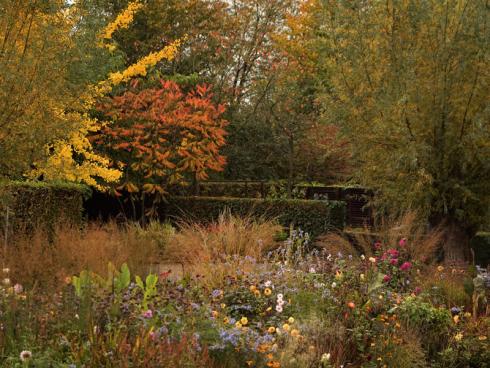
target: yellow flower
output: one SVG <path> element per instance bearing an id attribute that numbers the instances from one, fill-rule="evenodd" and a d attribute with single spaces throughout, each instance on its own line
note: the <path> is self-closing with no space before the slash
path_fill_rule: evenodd
<path id="1" fill-rule="evenodd" d="M 453 318 L 454 323 L 456 323 L 456 325 L 459 321 L 459 315 L 455 315 Z"/>
<path id="2" fill-rule="evenodd" d="M 266 310 L 266 312 L 268 312 L 272 311 L 272 307 L 268 307 Z"/>
<path id="3" fill-rule="evenodd" d="M 469 312 L 465 312 L 464 315 L 464 317 L 469 318 L 471 317 L 471 313 Z"/>
<path id="4" fill-rule="evenodd" d="M 298 337 L 300 334 L 298 330 L 297 329 L 293 329 L 291 332 L 291 336 L 296 337 Z"/>
<path id="5" fill-rule="evenodd" d="M 289 331 L 290 329 L 290 328 L 289 324 L 285 323 L 286 324 L 283 324 L 282 328 L 284 329 L 282 330 Z"/>
<path id="6" fill-rule="evenodd" d="M 240 319 L 240 323 L 243 325 L 247 325 L 248 323 L 248 321 L 247 317 L 243 317 Z"/>
<path id="7" fill-rule="evenodd" d="M 340 280 L 343 278 L 343 274 L 341 272 L 337 271 L 335 275 L 335 279 Z"/>
<path id="8" fill-rule="evenodd" d="M 271 289 L 269 288 L 265 288 L 264 293 L 266 296 L 270 296 L 272 293 Z"/>
<path id="9" fill-rule="evenodd" d="M 226 308 L 226 304 L 222 303 L 221 305 L 221 309 L 225 309 Z"/>
<path id="10" fill-rule="evenodd" d="M 214 310 L 213 309 L 212 313 L 211 313 L 214 318 L 217 318 L 219 316 L 219 312 Z"/>
<path id="11" fill-rule="evenodd" d="M 437 267 L 437 270 L 440 272 L 442 272 L 444 269 L 445 268 L 441 265 Z"/>
<path id="12" fill-rule="evenodd" d="M 251 292 L 254 292 L 256 290 L 256 286 L 255 285 L 251 285 L 249 288 Z"/>
<path id="13" fill-rule="evenodd" d="M 289 317 L 288 322 L 289 324 L 293 324 L 295 321 L 296 320 L 292 317 Z"/>
<path id="14" fill-rule="evenodd" d="M 365 275 L 364 274 L 360 274 L 360 278 L 363 282 L 365 278 Z"/>
<path id="15" fill-rule="evenodd" d="M 258 297 L 261 295 L 260 292 L 260 290 L 256 289 L 254 291 L 254 295 Z"/>
<path id="16" fill-rule="evenodd" d="M 229 322 L 229 318 L 228 317 L 224 317 L 223 319 L 223 323 L 226 324 L 230 323 Z"/>
<path id="17" fill-rule="evenodd" d="M 478 337 L 479 342 L 480 341 L 483 341 L 487 339 L 487 336 L 482 335 Z"/>
<path id="18" fill-rule="evenodd" d="M 249 367 L 251 367 L 253 365 L 254 361 L 252 360 L 250 360 L 246 362 Z"/>
<path id="19" fill-rule="evenodd" d="M 274 329 L 276 328 L 272 326 L 268 328 L 268 333 L 270 333 L 270 334 L 274 333 L 276 329 Z"/>
<path id="20" fill-rule="evenodd" d="M 455 341 L 456 340 L 457 341 L 461 341 L 463 337 L 463 334 L 460 332 L 458 333 L 454 336 Z"/>
<path id="21" fill-rule="evenodd" d="M 239 329 L 243 326 L 242 325 L 239 321 L 235 323 L 235 327 Z"/>

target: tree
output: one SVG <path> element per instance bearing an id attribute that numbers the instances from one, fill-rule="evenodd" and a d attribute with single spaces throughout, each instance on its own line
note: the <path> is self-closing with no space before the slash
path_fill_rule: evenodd
<path id="1" fill-rule="evenodd" d="M 65 116 L 65 106 L 72 106 L 76 109 L 79 104 L 78 98 L 84 87 L 65 79 L 70 61 L 75 57 L 75 51 L 68 35 L 71 24 L 70 20 L 63 12 L 63 1 L 32 2 L 28 1 L 2 1 L 0 7 L 0 174 L 12 178 L 21 178 L 24 173 L 29 170 L 33 163 L 44 158 L 46 154 L 42 147 L 56 139 L 66 137 L 75 125 Z"/>
<path id="2" fill-rule="evenodd" d="M 100 106 L 100 110 L 106 115 L 113 119 L 115 123 L 108 125 L 96 138 L 98 143 L 107 149 L 124 173 L 122 184 L 117 189 L 124 189 L 131 193 L 141 193 L 143 202 L 146 195 L 165 195 L 168 186 L 196 180 L 206 179 L 209 171 L 222 171 L 226 159 L 218 152 L 225 143 L 225 127 L 227 123 L 222 117 L 225 107 L 213 104 L 209 86 L 198 85 L 194 91 L 185 94 L 175 82 L 162 80 L 159 88 L 145 88 L 138 90 L 138 81 L 132 82 L 133 89 L 112 98 Z"/>
<path id="3" fill-rule="evenodd" d="M 376 189 L 385 206 L 393 210 L 418 209 L 433 226 L 444 226 L 446 230 L 445 255 L 448 259 L 468 259 L 469 240 L 482 222 L 490 203 L 490 135 L 489 78 L 490 74 L 488 2 L 483 0 L 467 1 L 456 0 L 400 1 L 369 2 L 360 0 L 350 1 L 325 0 L 321 2 L 322 9 L 317 31 L 319 46 L 316 50 L 328 72 L 328 89 L 322 98 L 328 121 L 339 122 L 352 141 L 356 157 L 361 167 L 358 178 L 363 184 Z"/>
<path id="4" fill-rule="evenodd" d="M 352 148 L 350 142 L 340 135 L 339 127 L 335 125 L 327 125 L 320 122 L 315 122 L 305 131 L 303 139 L 298 143 L 298 152 L 295 163 L 296 170 L 301 174 L 300 179 L 311 182 L 331 183 L 335 184 L 347 182 L 352 177 L 353 167 L 351 161 Z"/>
<path id="5" fill-rule="evenodd" d="M 0 6 L 0 109 L 0 175 L 13 179 L 42 177 L 46 180 L 58 179 L 82 182 L 98 187 L 101 180 L 106 182 L 117 181 L 121 173 L 109 167 L 109 160 L 96 154 L 86 136 L 90 132 L 99 128 L 97 124 L 87 113 L 94 95 L 89 86 L 91 78 L 74 72 L 73 64 L 82 68 L 86 61 L 76 39 L 83 29 L 79 26 L 80 8 L 59 0 L 44 1 L 3 1 Z"/>

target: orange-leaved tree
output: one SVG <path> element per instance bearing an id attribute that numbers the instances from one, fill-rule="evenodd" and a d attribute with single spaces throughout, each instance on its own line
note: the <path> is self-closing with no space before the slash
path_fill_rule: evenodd
<path id="1" fill-rule="evenodd" d="M 188 183 L 190 181 L 207 179 L 209 171 L 222 171 L 226 162 L 225 157 L 220 154 L 220 149 L 225 143 L 227 121 L 221 117 L 225 110 L 224 105 L 217 105 L 213 103 L 209 85 L 198 85 L 193 91 L 185 92 L 174 81 L 162 80 L 158 87 L 138 89 L 138 81 L 131 82 L 131 88 L 121 95 L 107 99 L 99 108 L 102 113 L 113 120 L 112 124 L 108 124 L 95 140 L 108 152 L 122 169 L 124 174 L 122 184 L 116 189 L 139 195 L 144 205 L 145 196 L 151 195 L 155 202 L 167 193 L 167 188 L 171 185 Z M 155 210 L 152 205 L 149 212 Z"/>

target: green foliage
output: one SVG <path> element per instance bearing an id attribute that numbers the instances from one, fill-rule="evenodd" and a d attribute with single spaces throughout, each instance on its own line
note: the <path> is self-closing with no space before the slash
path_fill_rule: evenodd
<path id="1" fill-rule="evenodd" d="M 436 308 L 429 303 L 425 302 L 418 298 L 412 297 L 408 297 L 398 308 L 402 320 L 414 327 L 421 330 L 435 330 L 441 332 L 447 331 L 451 322 L 451 316 L 448 310 L 443 308 Z"/>
<path id="2" fill-rule="evenodd" d="M 367 7 L 365 1 L 332 1 L 322 1 L 322 21 L 314 26 L 326 30 L 320 34 L 316 51 L 320 53 L 320 63 L 329 75 L 324 79 L 329 85 L 322 98 L 326 121 L 340 124 L 352 143 L 356 158 L 362 168 L 357 171 L 359 180 L 366 186 L 379 190 L 384 208 L 396 211 L 415 208 L 422 212 L 435 224 L 448 220 L 471 235 L 484 220 L 490 201 L 490 169 L 489 78 L 490 62 L 488 45 L 490 38 L 487 26 L 488 6 L 485 1 L 462 2 L 455 0 L 433 0 L 417 3 L 410 1 L 371 2 Z M 461 240 L 456 247 L 467 247 Z"/>
<path id="3" fill-rule="evenodd" d="M 246 180 L 242 181 L 206 181 L 197 183 L 200 196 L 211 197 L 224 197 L 247 198 L 287 199 L 287 184 L 284 180 L 272 181 L 250 181 Z M 296 199 L 304 199 L 305 195 L 306 185 L 298 185 L 293 188 L 292 193 L 292 197 Z M 186 188 L 179 188 L 176 192 L 186 195 L 192 195 L 196 193 L 196 188 L 188 187 Z"/>
<path id="4" fill-rule="evenodd" d="M 73 276 L 72 279 L 72 283 L 74 287 L 75 293 L 77 297 L 81 298 L 85 295 L 85 291 L 89 289 L 92 283 L 92 280 L 89 271 L 85 270 L 84 270 L 82 271 L 81 271 L 79 276 Z"/>
<path id="5" fill-rule="evenodd" d="M 421 341 L 422 345 L 427 352 L 429 356 L 434 356 L 435 352 L 440 351 L 441 349 L 448 340 L 449 335 L 451 331 L 451 325 L 452 321 L 450 312 L 444 308 L 438 308 L 427 302 L 415 297 L 408 297 L 403 302 L 398 309 L 401 320 L 406 324 L 408 329 L 414 329 L 421 337 Z"/>
<path id="6" fill-rule="evenodd" d="M 277 200 L 242 198 L 210 197 L 171 197 L 161 211 L 167 218 L 186 218 L 205 222 L 217 219 L 220 213 L 227 209 L 234 215 L 250 215 L 276 218 L 284 227 L 294 226 L 308 232 L 314 237 L 333 229 L 343 229 L 345 221 L 345 206 L 344 202 L 330 201 L 284 200 Z"/>
<path id="7" fill-rule="evenodd" d="M 80 185 L 67 183 L 21 182 L 13 182 L 9 181 L 0 183 L 0 206 L 2 213 L 3 230 L 8 227 L 8 234 L 23 232 L 29 233 L 37 229 L 46 232 L 49 238 L 54 235 L 55 227 L 61 224 L 71 225 L 80 227 L 83 223 L 83 200 L 91 193 L 89 188 Z"/>
<path id="8" fill-rule="evenodd" d="M 471 241 L 471 246 L 474 252 L 475 258 L 475 263 L 480 266 L 486 268 L 490 263 L 490 233 L 486 232 L 479 232 Z"/>
<path id="9" fill-rule="evenodd" d="M 133 225 L 135 227 L 137 238 L 143 242 L 146 246 L 151 245 L 152 248 L 155 248 L 163 252 L 171 237 L 175 234 L 175 228 L 169 223 L 163 223 L 159 221 L 151 220 L 146 227 L 143 227 L 137 223 Z"/>
<path id="10" fill-rule="evenodd" d="M 143 300 L 141 305 L 144 311 L 148 309 L 148 303 L 149 299 L 153 297 L 157 294 L 157 290 L 158 276 L 154 274 L 149 274 L 146 278 L 144 283 L 140 276 L 136 276 L 135 279 L 136 285 L 140 288 L 143 293 Z"/>
<path id="11" fill-rule="evenodd" d="M 87 270 L 83 270 L 78 277 L 73 275 L 72 282 L 75 289 L 75 292 L 78 297 L 82 297 L 85 291 L 91 287 L 92 285 L 101 287 L 116 294 L 120 294 L 123 290 L 129 286 L 131 278 L 129 269 L 126 263 L 122 265 L 120 270 L 117 270 L 113 264 L 109 261 L 108 268 L 108 274 L 106 280 L 101 276 Z"/>

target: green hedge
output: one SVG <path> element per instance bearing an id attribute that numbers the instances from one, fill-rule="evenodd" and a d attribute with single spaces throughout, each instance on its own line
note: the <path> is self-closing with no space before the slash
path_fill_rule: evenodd
<path id="1" fill-rule="evenodd" d="M 490 263 L 490 232 L 479 232 L 471 241 L 471 246 L 474 252 L 475 256 L 475 263 L 483 267 L 487 267 Z"/>
<path id="2" fill-rule="evenodd" d="M 193 186 L 172 188 L 170 191 L 174 196 L 190 196 L 197 195 L 207 197 L 225 197 L 248 198 L 265 198 L 269 192 L 272 185 L 271 183 L 263 181 L 219 181 L 215 182 L 211 181 L 206 181 L 198 183 L 198 188 Z"/>
<path id="3" fill-rule="evenodd" d="M 336 201 L 282 200 L 275 200 L 244 198 L 210 197 L 171 197 L 160 211 L 166 218 L 180 218 L 206 222 L 216 219 L 226 208 L 233 214 L 245 216 L 249 215 L 276 218 L 285 227 L 292 225 L 299 227 L 315 236 L 332 229 L 343 229 L 345 222 L 345 203 Z"/>
<path id="4" fill-rule="evenodd" d="M 15 234 L 19 232 L 29 233 L 36 229 L 41 229 L 47 233 L 50 238 L 54 233 L 55 228 L 59 223 L 79 226 L 83 224 L 83 199 L 90 195 L 90 189 L 84 186 L 68 183 L 21 182 L 4 182 L 0 184 L 0 208 L 2 216 L 0 226 L 0 230 L 3 234 L 7 227 L 10 234 Z"/>

